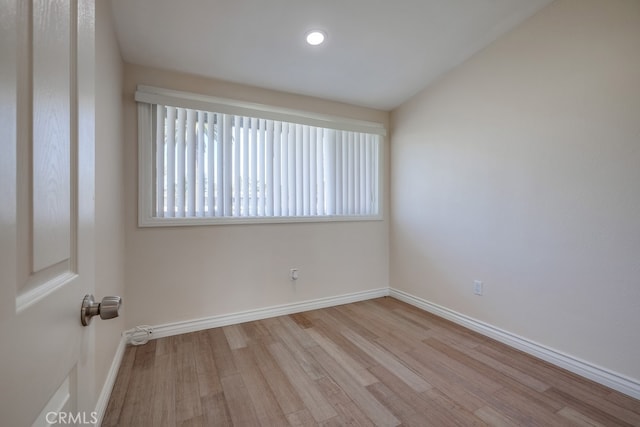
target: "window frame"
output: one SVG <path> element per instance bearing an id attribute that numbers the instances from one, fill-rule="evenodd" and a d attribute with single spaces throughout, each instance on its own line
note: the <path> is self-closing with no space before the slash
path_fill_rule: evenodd
<path id="1" fill-rule="evenodd" d="M 338 222 L 363 221 L 379 221 L 384 219 L 385 152 L 387 131 L 383 124 L 272 106 L 143 85 L 138 85 L 134 96 L 137 103 L 138 131 L 138 227 L 151 227 L 198 226 L 240 224 Z M 228 114 L 248 116 L 340 130 L 369 133 L 380 136 L 378 147 L 378 178 L 378 214 L 366 215 L 327 215 L 305 216 L 273 216 L 231 217 L 227 216 L 211 217 L 161 217 L 153 216 L 154 173 L 153 138 L 153 108 L 158 104 Z"/>

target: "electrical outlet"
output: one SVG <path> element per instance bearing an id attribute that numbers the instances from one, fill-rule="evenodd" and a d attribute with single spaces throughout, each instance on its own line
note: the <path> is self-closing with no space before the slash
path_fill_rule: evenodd
<path id="1" fill-rule="evenodd" d="M 293 269 L 290 269 L 290 280 L 294 281 L 298 279 L 299 275 L 299 269 L 295 268 L 291 268 Z"/>
<path id="2" fill-rule="evenodd" d="M 483 282 L 479 280 L 474 280 L 473 285 L 473 291 L 475 295 L 482 296 L 483 294 Z"/>

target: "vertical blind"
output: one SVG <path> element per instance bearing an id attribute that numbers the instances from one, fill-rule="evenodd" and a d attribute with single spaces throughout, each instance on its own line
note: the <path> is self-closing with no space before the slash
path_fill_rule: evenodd
<path id="1" fill-rule="evenodd" d="M 153 214 L 155 218 L 248 217 L 378 216 L 379 211 L 379 160 L 380 136 L 376 134 L 332 129 L 268 119 L 205 111 L 155 104 L 153 114 Z"/>

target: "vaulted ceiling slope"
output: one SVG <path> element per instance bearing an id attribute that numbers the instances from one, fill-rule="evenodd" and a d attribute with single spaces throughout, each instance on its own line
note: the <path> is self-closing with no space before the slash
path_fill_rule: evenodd
<path id="1" fill-rule="evenodd" d="M 116 29 L 124 60 L 131 63 L 173 70 L 271 89 L 307 95 L 384 110 L 391 110 L 418 92 L 435 79 L 532 15 L 552 0 L 166 0 L 112 0 Z M 304 36 L 310 29 L 321 29 L 329 35 L 323 46 L 311 47 L 305 43 Z"/>

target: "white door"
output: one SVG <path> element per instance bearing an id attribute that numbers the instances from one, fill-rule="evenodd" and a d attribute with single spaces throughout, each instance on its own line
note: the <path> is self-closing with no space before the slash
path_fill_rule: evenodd
<path id="1" fill-rule="evenodd" d="M 95 398 L 93 394 L 93 349 L 91 327 L 83 328 L 80 321 L 80 304 L 85 294 L 93 292 L 94 272 L 93 224 L 94 220 L 94 0 L 0 0 L 0 426 L 15 427 L 23 426 L 90 422 Z"/>

